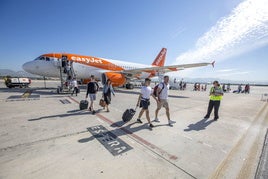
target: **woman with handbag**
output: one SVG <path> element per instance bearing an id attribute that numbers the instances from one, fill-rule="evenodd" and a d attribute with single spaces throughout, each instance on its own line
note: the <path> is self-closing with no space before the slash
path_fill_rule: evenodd
<path id="1" fill-rule="evenodd" d="M 108 107 L 111 102 L 111 94 L 112 92 L 114 97 L 115 95 L 110 79 L 108 79 L 105 84 L 103 88 L 103 97 L 106 104 L 105 105 L 104 110 L 106 106 L 107 108 L 107 112 L 111 112 L 109 110 L 109 107 Z"/>

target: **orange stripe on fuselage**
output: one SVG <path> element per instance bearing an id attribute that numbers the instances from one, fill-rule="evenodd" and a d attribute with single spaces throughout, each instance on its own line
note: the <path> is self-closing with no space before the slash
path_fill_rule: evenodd
<path id="1" fill-rule="evenodd" d="M 113 63 L 110 62 L 106 60 L 101 58 L 88 56 L 84 56 L 73 54 L 64 54 L 54 53 L 56 54 L 51 53 L 49 54 L 45 54 L 41 56 L 43 56 L 52 57 L 60 59 L 63 57 L 61 56 L 67 56 L 67 60 L 74 62 L 75 62 L 89 66 L 90 66 L 106 70 L 116 71 L 120 71 L 124 70 L 122 67 L 118 66 Z"/>

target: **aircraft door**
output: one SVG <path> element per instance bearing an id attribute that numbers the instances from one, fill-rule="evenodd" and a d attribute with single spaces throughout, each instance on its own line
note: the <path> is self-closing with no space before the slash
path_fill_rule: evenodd
<path id="1" fill-rule="evenodd" d="M 62 54 L 61 65 L 64 69 L 67 65 L 67 56 L 63 55 Z"/>
<path id="2" fill-rule="evenodd" d="M 101 81 L 103 85 L 106 83 L 107 79 L 107 77 L 105 73 L 103 73 L 101 77 L 102 77 L 101 80 Z"/>
<path id="3" fill-rule="evenodd" d="M 54 59 L 53 61 L 53 65 L 58 68 L 61 66 L 61 59 Z"/>

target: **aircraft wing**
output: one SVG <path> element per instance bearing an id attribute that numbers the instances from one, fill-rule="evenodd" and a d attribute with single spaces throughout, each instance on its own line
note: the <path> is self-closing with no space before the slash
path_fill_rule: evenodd
<path id="1" fill-rule="evenodd" d="M 135 76 L 142 73 L 143 72 L 153 73 L 151 72 L 160 73 L 164 73 L 177 71 L 182 70 L 189 68 L 200 67 L 210 65 L 214 66 L 215 61 L 211 63 L 201 63 L 183 64 L 179 65 L 161 66 L 155 66 L 143 68 L 132 69 L 130 70 L 124 70 L 120 72 L 124 74 L 127 76 L 132 77 L 130 76 Z"/>

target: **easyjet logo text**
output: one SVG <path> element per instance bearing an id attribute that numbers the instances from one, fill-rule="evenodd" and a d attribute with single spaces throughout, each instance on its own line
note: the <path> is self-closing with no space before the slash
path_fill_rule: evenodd
<path id="1" fill-rule="evenodd" d="M 98 63 L 102 64 L 104 62 L 100 59 L 90 58 L 83 57 L 79 57 L 73 56 L 72 55 L 71 60 L 77 62 L 92 63 Z"/>

